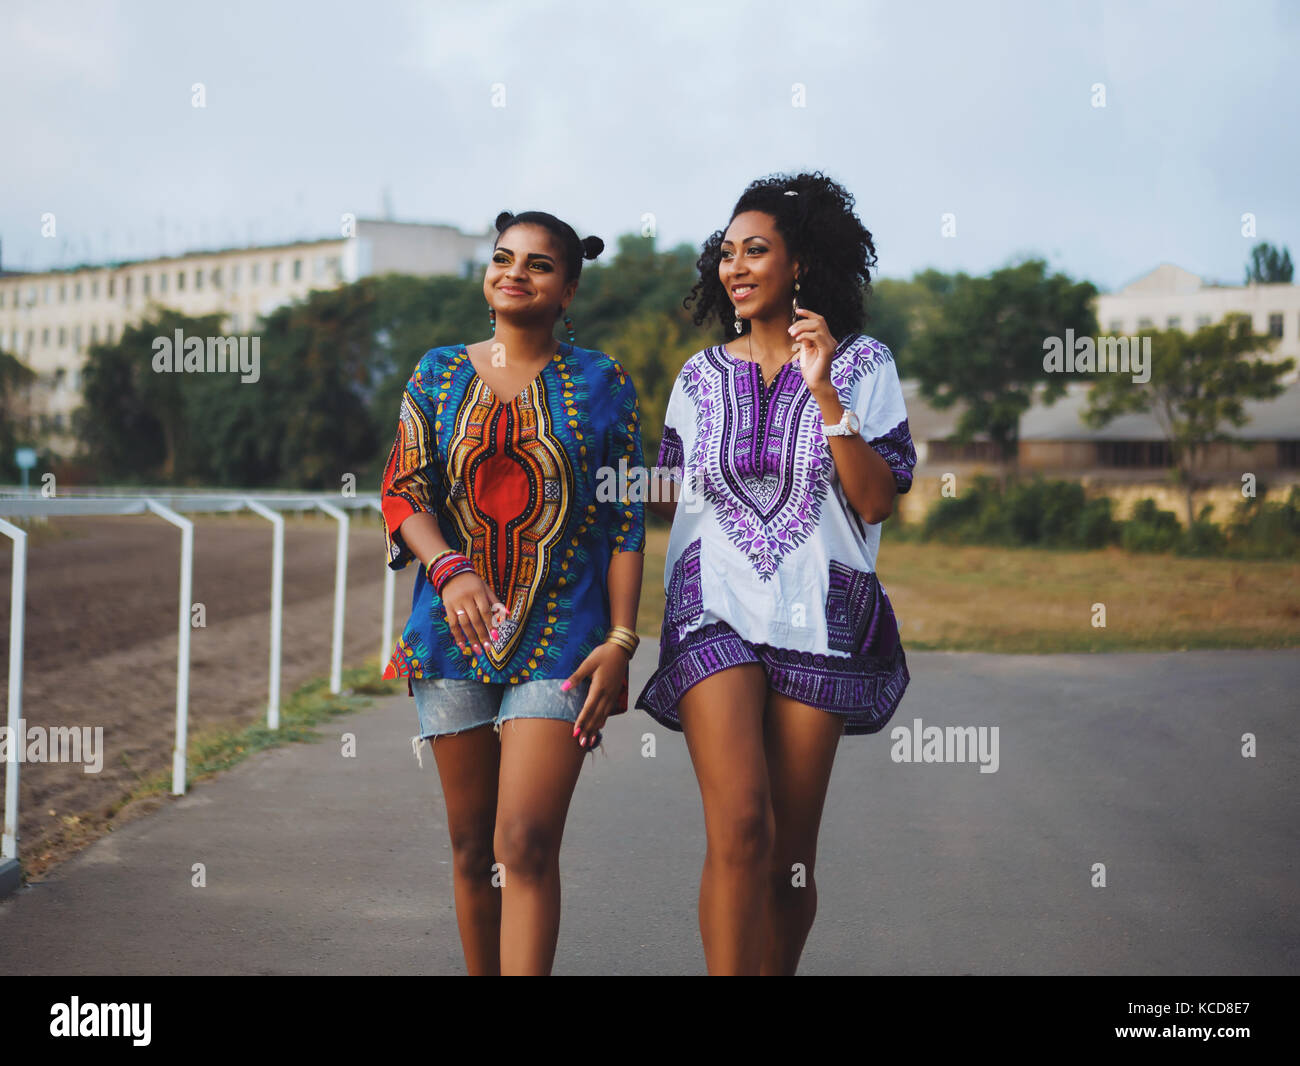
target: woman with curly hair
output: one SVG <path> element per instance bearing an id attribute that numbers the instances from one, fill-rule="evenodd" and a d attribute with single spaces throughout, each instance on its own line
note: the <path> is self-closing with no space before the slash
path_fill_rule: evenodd
<path id="1" fill-rule="evenodd" d="M 671 480 L 650 508 L 672 521 L 665 571 L 666 603 L 658 666 L 636 703 L 664 726 L 684 732 L 704 802 L 707 845 L 699 899 L 700 927 L 709 973 L 794 974 L 816 912 L 815 853 L 827 785 L 841 734 L 874 734 L 888 723 L 910 680 L 893 610 L 874 573 L 881 528 L 897 493 L 908 491 L 916 459 L 895 364 L 887 346 L 861 332 L 875 249 L 846 189 L 819 173 L 755 180 L 736 202 L 728 227 L 706 241 L 693 293 L 695 323 L 718 322 L 724 341 L 688 358 L 671 391 L 658 463 Z"/>
<path id="2" fill-rule="evenodd" d="M 384 474 L 381 500 L 390 568 L 399 569 L 418 557 L 412 612 L 385 676 L 407 676 L 420 727 L 413 749 L 429 738 L 442 784 L 451 846 L 456 915 L 470 974 L 545 974 L 553 963 L 560 913 L 559 853 L 564 824 L 584 752 L 595 750 L 607 715 L 626 712 L 628 663 L 634 649 L 644 538 L 644 505 L 604 493 L 605 469 L 642 464 L 636 391 L 616 359 L 576 345 L 567 308 L 576 294 L 582 262 L 604 249 L 599 237 L 580 241 L 572 227 L 545 212 L 503 213 L 496 219 L 497 238 L 483 284 L 494 334 L 484 341 L 433 348 L 422 357 L 403 393 L 399 429 Z M 569 329 L 567 344 L 552 336 L 561 315 Z"/>

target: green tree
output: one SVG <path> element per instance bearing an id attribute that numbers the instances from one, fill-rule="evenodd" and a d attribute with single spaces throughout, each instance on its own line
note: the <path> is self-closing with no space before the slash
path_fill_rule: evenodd
<path id="1" fill-rule="evenodd" d="M 1250 262 L 1246 265 L 1246 283 L 1292 283 L 1293 267 L 1289 251 L 1285 247 L 1279 252 L 1277 248 L 1266 242 L 1258 244 L 1252 249 Z"/>
<path id="2" fill-rule="evenodd" d="M 936 304 L 910 323 L 907 352 L 909 375 L 919 379 L 922 397 L 942 409 L 963 401 L 968 406 L 959 419 L 955 439 L 965 443 L 982 431 L 998 444 L 1004 459 L 1015 460 L 1020 416 L 1030 407 L 1038 389 L 1043 401 L 1051 404 L 1065 392 L 1065 375 L 1047 373 L 1043 364 L 1043 341 L 1050 336 L 1063 337 L 1069 328 L 1079 335 L 1095 335 L 1097 322 L 1091 305 L 1097 290 L 1090 282 L 1077 282 L 1060 273 L 1048 275 L 1046 262 L 1034 258 L 978 278 L 961 273 L 945 280 L 942 275 L 929 277 L 926 282 L 935 294 Z"/>
<path id="3" fill-rule="evenodd" d="M 1204 459 L 1213 442 L 1240 442 L 1225 426 L 1242 427 L 1248 420 L 1243 405 L 1245 400 L 1275 398 L 1284 389 L 1279 380 L 1296 365 L 1292 358 L 1275 362 L 1251 357 L 1276 345 L 1276 338 L 1252 332 L 1249 315 L 1229 315 L 1220 323 L 1203 327 L 1190 336 L 1178 330 L 1144 331 L 1139 337 L 1150 336 L 1152 352 L 1149 382 L 1138 384 L 1125 375 L 1106 374 L 1092 386 L 1083 420 L 1096 429 L 1125 413 L 1150 413 L 1160 426 L 1172 451 L 1176 478 L 1185 491 L 1187 526 L 1195 524 L 1194 493 L 1201 484 Z"/>
<path id="4" fill-rule="evenodd" d="M 18 481 L 21 475 L 14 458 L 14 451 L 26 441 L 26 434 L 19 425 L 16 410 L 18 392 L 34 383 L 37 375 L 15 356 L 0 349 L 0 476 L 9 481 Z"/>

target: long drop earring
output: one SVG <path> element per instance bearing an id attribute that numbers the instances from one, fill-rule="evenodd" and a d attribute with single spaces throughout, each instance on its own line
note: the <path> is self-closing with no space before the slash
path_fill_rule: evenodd
<path id="1" fill-rule="evenodd" d="M 573 321 L 567 313 L 563 316 L 563 322 L 565 323 L 567 330 L 567 339 L 570 344 L 573 344 L 575 337 L 575 333 Z"/>
<path id="2" fill-rule="evenodd" d="M 797 313 L 799 309 L 798 300 L 798 293 L 800 289 L 800 284 L 797 277 L 794 283 L 794 292 L 795 294 L 792 300 L 792 319 L 797 319 Z"/>
<path id="3" fill-rule="evenodd" d="M 496 325 L 496 313 L 494 308 L 490 308 L 489 319 L 493 335 L 495 335 Z"/>
<path id="4" fill-rule="evenodd" d="M 743 327 L 741 319 L 737 312 L 734 319 L 734 326 L 735 330 L 738 335 L 742 332 Z"/>

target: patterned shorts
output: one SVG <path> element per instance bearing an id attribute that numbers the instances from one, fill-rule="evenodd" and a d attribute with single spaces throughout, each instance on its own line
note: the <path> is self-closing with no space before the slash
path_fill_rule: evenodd
<path id="1" fill-rule="evenodd" d="M 698 682 L 722 670 L 744 663 L 758 663 L 764 668 L 769 688 L 796 700 L 843 716 L 845 736 L 879 732 L 889 722 L 911 678 L 895 623 L 873 641 L 869 654 L 840 656 L 785 649 L 747 642 L 725 621 L 713 621 L 687 633 L 676 641 L 668 628 L 661 643 L 659 665 L 635 703 L 668 729 L 682 731 L 676 707 L 683 693 Z"/>

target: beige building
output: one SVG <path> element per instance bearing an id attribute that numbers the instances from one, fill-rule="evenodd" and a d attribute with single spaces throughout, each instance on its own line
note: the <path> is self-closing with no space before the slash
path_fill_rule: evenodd
<path id="1" fill-rule="evenodd" d="M 1180 329 L 1188 333 L 1221 320 L 1231 311 L 1250 315 L 1254 332 L 1270 334 L 1280 340 L 1267 358 L 1278 360 L 1292 356 L 1300 369 L 1300 285 L 1287 283 L 1234 286 L 1207 284 L 1199 276 L 1170 264 L 1163 264 L 1114 293 L 1099 293 L 1095 304 L 1099 330 L 1108 335 L 1132 335 L 1143 329 Z M 1296 380 L 1297 372 L 1293 370 L 1286 380 Z"/>
<path id="2" fill-rule="evenodd" d="M 394 272 L 418 275 L 468 275 L 488 262 L 493 233 L 467 234 L 452 226 L 356 220 L 352 236 L 271 246 L 188 253 L 181 256 L 33 273 L 0 273 L 0 348 L 16 356 L 36 373 L 36 382 L 17 403 L 30 438 L 68 457 L 75 443 L 70 434 L 72 412 L 80 405 L 81 375 L 89 345 L 115 340 L 126 326 L 142 318 L 151 305 L 165 306 L 189 315 L 224 314 L 223 328 L 232 335 L 252 333 L 260 317 L 315 290 L 331 288 L 363 277 Z"/>

